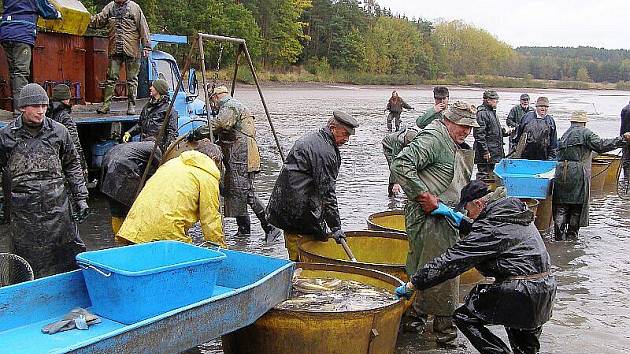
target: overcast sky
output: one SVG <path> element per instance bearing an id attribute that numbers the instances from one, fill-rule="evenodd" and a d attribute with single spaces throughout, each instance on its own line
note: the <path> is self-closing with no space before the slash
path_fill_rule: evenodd
<path id="1" fill-rule="evenodd" d="M 565 0 L 526 0 L 522 1 L 506 0 L 452 0 L 448 1 L 404 0 L 376 0 L 381 6 L 390 8 L 394 14 L 398 13 L 430 20 L 443 19 L 448 21 L 458 19 L 486 30 L 501 40 L 514 47 L 523 46 L 591 46 L 612 49 L 630 49 L 630 0 L 598 0 L 594 1 L 580 0 L 571 1 Z"/>

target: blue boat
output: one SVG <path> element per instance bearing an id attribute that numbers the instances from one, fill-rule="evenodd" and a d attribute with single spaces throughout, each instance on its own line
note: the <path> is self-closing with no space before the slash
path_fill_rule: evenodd
<path id="1" fill-rule="evenodd" d="M 176 353 L 196 346 L 253 323 L 261 316 L 277 304 L 287 299 L 290 292 L 294 263 L 284 260 L 230 250 L 220 250 L 227 255 L 218 271 L 217 283 L 211 296 L 206 299 L 127 326 L 104 317 L 100 323 L 90 326 L 88 330 L 72 330 L 49 335 L 41 332 L 41 328 L 48 324 L 59 320 L 72 309 L 78 307 L 90 309 L 91 304 L 82 271 L 78 270 L 11 286 L 0 288 L 0 351 L 13 354 L 28 353 Z"/>

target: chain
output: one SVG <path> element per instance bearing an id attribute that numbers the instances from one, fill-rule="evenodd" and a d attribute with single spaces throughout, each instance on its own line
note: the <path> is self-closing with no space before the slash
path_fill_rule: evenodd
<path id="1" fill-rule="evenodd" d="M 213 77 L 213 82 L 212 89 L 214 90 L 215 87 L 219 78 L 220 63 L 221 63 L 223 48 L 223 44 L 221 43 L 220 45 L 218 57 L 215 71 Z"/>

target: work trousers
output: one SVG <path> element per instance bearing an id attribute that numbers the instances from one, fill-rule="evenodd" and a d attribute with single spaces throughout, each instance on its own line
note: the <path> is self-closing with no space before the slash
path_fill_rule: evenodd
<path id="1" fill-rule="evenodd" d="M 390 112 L 387 118 L 387 127 L 389 132 L 393 131 L 392 130 L 392 120 L 394 121 L 396 130 L 397 132 L 400 128 L 401 118 L 401 112 Z"/>
<path id="2" fill-rule="evenodd" d="M 623 175 L 621 176 L 624 180 L 624 182 L 627 186 L 630 181 L 630 146 L 624 146 L 622 150 L 622 157 Z"/>
<path id="3" fill-rule="evenodd" d="M 554 202 L 553 207 L 554 231 L 554 236 L 556 240 L 560 241 L 568 239 L 575 239 L 578 237 L 581 214 L 583 208 L 582 204 L 555 204 Z"/>
<path id="4" fill-rule="evenodd" d="M 9 74 L 11 84 L 14 110 L 17 110 L 18 106 L 17 99 L 22 88 L 29 83 L 32 54 L 32 47 L 28 44 L 20 42 L 7 41 L 5 42 L 1 42 L 7 58 Z"/>
<path id="5" fill-rule="evenodd" d="M 489 323 L 479 318 L 469 310 L 465 305 L 456 310 L 453 316 L 456 326 L 468 339 L 475 348 L 482 354 L 496 354 L 501 353 L 512 354 L 535 354 L 539 352 L 540 348 L 539 338 L 542 331 L 542 327 L 538 327 L 534 329 L 518 329 L 505 326 L 505 328 L 512 350 L 497 336 L 485 327 Z"/>
<path id="6" fill-rule="evenodd" d="M 139 59 L 123 55 L 113 55 L 109 61 L 107 75 L 107 80 L 105 81 L 104 100 L 103 104 L 108 107 L 111 103 L 114 93 L 115 86 L 118 81 L 121 68 L 124 64 L 126 69 L 127 93 L 129 102 L 135 103 L 135 100 L 137 95 L 138 79 L 138 75 L 140 67 L 140 63 Z"/>
<path id="7" fill-rule="evenodd" d="M 264 231 L 267 232 L 271 229 L 271 225 L 267 221 L 265 213 L 265 207 L 264 205 L 257 196 L 254 185 L 255 173 L 248 173 L 249 187 L 247 193 L 247 203 L 259 220 Z M 251 233 L 251 221 L 248 213 L 244 215 L 235 217 L 238 225 L 239 234 L 247 234 Z"/>
<path id="8" fill-rule="evenodd" d="M 494 179 L 494 171 L 495 163 L 477 163 L 477 170 L 476 179 L 486 181 L 484 180 Z"/>

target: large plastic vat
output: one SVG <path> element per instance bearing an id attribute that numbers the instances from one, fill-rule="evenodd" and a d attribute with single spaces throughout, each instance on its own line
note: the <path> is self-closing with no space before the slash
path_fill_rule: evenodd
<path id="1" fill-rule="evenodd" d="M 590 189 L 592 193 L 599 193 L 603 191 L 608 174 L 608 170 L 611 169 L 612 165 L 610 161 L 597 160 L 593 160 L 591 167 L 591 189 Z"/>
<path id="2" fill-rule="evenodd" d="M 83 4 L 78 0 L 49 0 L 62 15 L 62 20 L 46 20 L 40 17 L 37 23 L 38 26 L 52 31 L 77 35 L 84 35 L 90 22 L 90 14 Z"/>
<path id="3" fill-rule="evenodd" d="M 621 169 L 621 156 L 618 154 L 602 154 L 594 157 L 592 161 L 605 161 L 610 162 L 610 166 L 607 169 L 606 178 L 604 184 L 604 190 L 616 191 L 618 186 L 618 180 Z"/>
<path id="4" fill-rule="evenodd" d="M 253 324 L 224 336 L 222 340 L 224 354 L 292 354 L 299 353 L 328 354 L 363 354 L 367 353 L 390 354 L 395 353 L 399 325 L 405 306 L 403 301 L 398 301 L 391 304 L 362 311 L 316 312 L 272 309 Z M 302 268 L 301 278 L 331 278 L 357 281 L 393 292 L 396 287 L 403 284 L 400 280 L 384 273 L 368 269 L 339 265 L 298 263 L 295 268 Z"/>
<path id="5" fill-rule="evenodd" d="M 529 160 L 517 159 L 502 159 L 495 167 L 494 172 L 501 180 L 502 184 L 506 187 L 508 195 L 513 197 L 524 198 L 545 199 L 551 192 L 551 182 L 555 175 L 556 161 Z"/>
<path id="6" fill-rule="evenodd" d="M 94 314 L 125 324 L 131 324 L 204 299 L 212 296 L 220 263 L 227 257 L 221 252 L 176 241 L 159 241 L 142 244 L 81 253 L 75 258 L 82 269 Z"/>
<path id="7" fill-rule="evenodd" d="M 406 232 L 404 210 L 391 210 L 387 211 L 375 213 L 368 216 L 367 221 L 368 229 L 377 231 L 400 232 Z"/>
<path id="8" fill-rule="evenodd" d="M 350 261 L 342 248 L 332 238 L 326 242 L 303 239 L 298 245 L 300 260 L 310 263 L 322 263 L 352 265 L 360 267 L 382 271 L 394 276 L 406 282 L 409 278 L 406 272 L 406 261 L 409 250 L 409 243 L 406 234 L 391 232 L 367 231 L 350 231 L 346 233 L 348 245 L 356 258 L 357 262 Z M 484 277 L 475 269 L 471 269 L 460 275 L 461 284 L 471 284 L 479 282 Z"/>

